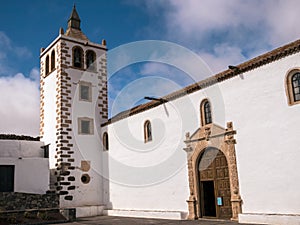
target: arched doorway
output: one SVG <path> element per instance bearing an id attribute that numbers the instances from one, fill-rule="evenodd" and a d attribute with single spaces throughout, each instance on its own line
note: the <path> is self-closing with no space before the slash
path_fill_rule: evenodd
<path id="1" fill-rule="evenodd" d="M 235 146 L 236 142 L 234 136 L 236 132 L 233 128 L 232 122 L 228 122 L 226 129 L 212 123 L 204 126 L 198 129 L 191 136 L 187 132 L 185 142 L 186 146 L 184 149 L 187 153 L 187 160 L 190 194 L 190 195 L 187 201 L 189 214 L 187 219 L 196 219 L 200 217 L 227 218 L 233 220 L 238 220 L 238 214 L 241 213 L 241 197 L 239 193 L 239 185 L 236 159 Z"/>
<path id="2" fill-rule="evenodd" d="M 198 187 L 199 205 L 202 217 L 213 217 L 225 219 L 229 219 L 232 218 L 231 193 L 230 186 L 229 171 L 227 161 L 225 155 L 219 150 L 215 148 L 210 147 L 205 149 L 199 158 L 198 167 L 198 175 L 199 183 Z"/>

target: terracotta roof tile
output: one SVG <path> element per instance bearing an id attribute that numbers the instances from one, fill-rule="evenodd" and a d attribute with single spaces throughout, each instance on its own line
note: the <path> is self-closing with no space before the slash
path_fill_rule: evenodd
<path id="1" fill-rule="evenodd" d="M 236 66 L 239 70 L 233 70 L 229 69 L 221 72 L 213 76 L 188 86 L 163 97 L 162 98 L 166 100 L 170 101 L 183 96 L 205 88 L 214 84 L 218 83 L 236 76 L 240 74 L 254 69 L 267 64 L 285 57 L 296 53 L 300 51 L 300 39 L 283 46 L 266 53 L 247 61 Z M 114 116 L 105 123 L 100 126 L 105 126 L 109 124 L 139 113 L 155 107 L 164 103 L 156 101 L 152 101 L 147 103 L 140 105 L 128 110 L 122 112 Z"/>

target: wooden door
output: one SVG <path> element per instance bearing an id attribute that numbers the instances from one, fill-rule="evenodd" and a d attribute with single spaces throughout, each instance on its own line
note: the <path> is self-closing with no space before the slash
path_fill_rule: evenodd
<path id="1" fill-rule="evenodd" d="M 199 187 L 200 193 L 200 205 L 201 213 L 203 217 L 214 217 L 226 219 L 230 219 L 232 217 L 231 198 L 230 185 L 228 167 L 226 158 L 224 154 L 220 151 L 214 148 L 207 148 L 202 155 L 199 162 L 199 177 L 200 183 Z M 212 203 L 215 207 L 215 214 L 212 213 Z M 210 211 L 207 210 L 210 209 Z"/>
<path id="2" fill-rule="evenodd" d="M 215 198 L 214 185 L 214 181 L 201 181 L 201 185 L 202 193 L 201 193 L 203 201 L 202 207 L 203 213 L 202 213 L 204 217 L 216 217 L 216 209 Z"/>

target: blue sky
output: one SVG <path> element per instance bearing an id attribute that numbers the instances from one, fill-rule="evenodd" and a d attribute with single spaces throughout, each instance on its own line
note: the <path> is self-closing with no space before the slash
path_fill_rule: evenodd
<path id="1" fill-rule="evenodd" d="M 38 135 L 39 117 L 39 52 L 41 47 L 45 47 L 56 38 L 60 27 L 66 28 L 67 23 L 74 1 L 81 20 L 81 28 L 91 41 L 100 43 L 102 39 L 106 39 L 109 50 L 121 45 L 136 41 L 147 40 L 157 40 L 173 42 L 194 52 L 205 62 L 213 73 L 226 69 L 229 64 L 234 65 L 299 38 L 300 34 L 298 27 L 300 1 L 296 0 L 184 0 L 97 0 L 53 0 L 49 1 L 33 0 L 22 1 L 18 0 L 0 1 L 0 110 L 0 133 L 10 133 Z M 195 81 L 184 72 L 172 66 L 161 63 L 143 62 L 126 67 L 116 73 L 110 84 L 110 105 L 119 92 L 136 80 L 148 76 L 154 76 L 158 97 Z M 117 110 L 124 110 L 127 106 L 122 106 Z"/>

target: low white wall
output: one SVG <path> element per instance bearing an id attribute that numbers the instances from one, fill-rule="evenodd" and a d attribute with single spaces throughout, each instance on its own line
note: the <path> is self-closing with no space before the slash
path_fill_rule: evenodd
<path id="1" fill-rule="evenodd" d="M 27 158 L 37 158 L 44 157 L 44 151 L 41 147 L 45 144 L 43 142 L 39 141 L 35 141 L 15 140 L 0 140 L 0 158 L 20 158 L 18 157 Z"/>
<path id="2" fill-rule="evenodd" d="M 49 188 L 49 158 L 43 158 L 45 152 L 40 148 L 43 146 L 43 142 L 31 141 L 7 140 L 0 140 L 0 165 L 15 165 L 14 184 L 14 191 L 17 192 L 31 193 L 40 194 L 44 194 Z"/>

